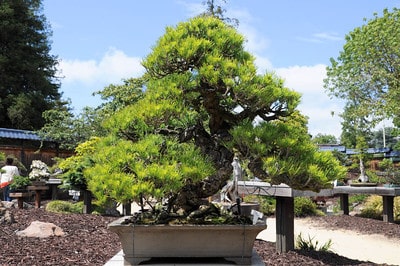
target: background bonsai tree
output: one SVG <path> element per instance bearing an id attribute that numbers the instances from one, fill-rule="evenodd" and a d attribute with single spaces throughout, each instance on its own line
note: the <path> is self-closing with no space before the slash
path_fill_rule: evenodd
<path id="1" fill-rule="evenodd" d="M 254 62 L 254 57 L 244 49 L 245 39 L 236 30 L 219 19 L 207 16 L 201 16 L 168 28 L 142 63 L 146 71 L 136 84 L 143 91 L 143 95 L 111 115 L 103 124 L 108 134 L 91 142 L 86 156 L 90 158 L 93 164 L 83 170 L 87 185 L 97 199 L 105 202 L 109 199 L 124 203 L 134 200 L 151 199 L 166 202 L 166 213 L 177 212 L 185 216 L 204 204 L 204 199 L 219 192 L 232 175 L 232 161 L 235 156 L 248 163 L 245 167 L 257 177 L 275 184 L 284 183 L 297 189 L 309 189 L 317 191 L 330 185 L 330 181 L 343 176 L 345 171 L 330 153 L 320 153 L 312 142 L 307 130 L 307 119 L 295 110 L 301 98 L 299 94 L 284 86 L 284 81 L 272 73 L 258 74 Z"/>

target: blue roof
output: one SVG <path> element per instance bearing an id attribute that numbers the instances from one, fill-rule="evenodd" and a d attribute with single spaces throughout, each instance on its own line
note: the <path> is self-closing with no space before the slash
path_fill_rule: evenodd
<path id="1" fill-rule="evenodd" d="M 320 145 L 317 146 L 319 146 L 319 150 L 322 151 L 333 151 L 335 150 L 341 152 L 346 152 L 346 147 L 342 145 L 335 145 L 324 144 Z"/>
<path id="2" fill-rule="evenodd" d="M 27 140 L 36 140 L 40 141 L 41 139 L 35 132 L 26 130 L 14 129 L 4 128 L 0 128 L 0 138 L 18 139 Z"/>
<path id="3" fill-rule="evenodd" d="M 387 148 L 368 148 L 366 151 L 366 153 L 371 154 L 383 154 L 381 153 L 389 154 L 391 151 L 391 149 L 386 147 Z M 346 154 L 350 155 L 354 155 L 359 153 L 359 150 L 357 149 L 347 149 L 346 152 Z"/>

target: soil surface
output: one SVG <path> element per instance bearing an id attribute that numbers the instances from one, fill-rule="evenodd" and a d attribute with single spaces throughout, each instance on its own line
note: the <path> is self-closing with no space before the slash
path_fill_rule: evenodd
<path id="1" fill-rule="evenodd" d="M 15 222 L 11 224 L 0 224 L 0 243 L 1 247 L 0 260 L 0 265 L 103 265 L 122 249 L 117 235 L 107 229 L 107 224 L 118 218 L 104 216 L 77 214 L 59 214 L 47 212 L 43 209 L 23 209 L 11 208 L 10 212 L 14 215 Z M 311 251 L 291 251 L 284 254 L 278 254 L 275 250 L 275 243 L 258 240 L 254 243 L 256 250 L 266 265 L 378 265 L 373 263 L 349 259 L 331 252 Z M 324 217 L 316 217 L 311 221 L 317 226 L 322 226 L 328 228 L 344 229 L 367 232 L 373 234 L 381 234 L 400 240 L 400 225 L 385 223 L 381 221 L 351 216 L 326 216 Z M 62 237 L 36 238 L 28 238 L 18 237 L 15 233 L 28 227 L 32 221 L 50 222 L 62 228 L 66 235 Z M 363 224 L 362 229 L 359 224 Z"/>

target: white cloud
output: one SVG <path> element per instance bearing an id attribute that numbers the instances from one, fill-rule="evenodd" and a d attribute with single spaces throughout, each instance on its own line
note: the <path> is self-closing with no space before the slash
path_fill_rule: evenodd
<path id="1" fill-rule="evenodd" d="M 272 69 L 272 65 L 271 61 L 267 58 L 265 57 L 259 56 L 252 54 L 254 55 L 256 59 L 255 60 L 255 65 L 256 65 L 258 69 L 257 68 L 257 73 L 262 74 L 266 73 L 267 70 L 271 70 Z"/>
<path id="2" fill-rule="evenodd" d="M 321 33 L 317 33 L 313 35 L 315 37 L 319 39 L 334 41 L 342 41 L 343 39 L 344 38 L 340 36 L 336 33 L 327 33 L 323 32 Z"/>
<path id="3" fill-rule="evenodd" d="M 277 74 L 281 77 L 285 79 L 285 85 L 291 88 L 295 88 L 296 91 L 303 93 L 315 93 L 317 94 L 324 93 L 323 85 L 323 81 L 326 77 L 326 66 L 322 64 L 311 66 L 293 66 L 286 68 L 279 68 L 275 70 Z"/>
<path id="4" fill-rule="evenodd" d="M 243 23 L 239 24 L 239 29 L 238 29 L 246 38 L 245 48 L 253 53 L 259 53 L 263 51 L 268 48 L 269 44 L 269 40 L 265 38 L 264 38 L 259 34 L 258 33 L 256 29 L 247 24 Z"/>
<path id="5" fill-rule="evenodd" d="M 129 57 L 123 52 L 114 48 L 110 48 L 100 60 L 101 61 L 91 60 L 84 61 L 80 60 L 64 60 L 60 62 L 61 76 L 65 77 L 63 78 L 62 82 L 66 84 L 71 83 L 80 83 L 84 85 L 90 85 L 102 83 L 106 85 L 119 82 L 123 79 L 138 76 L 143 72 L 143 68 L 141 65 L 141 59 L 134 57 Z"/>
<path id="6" fill-rule="evenodd" d="M 330 99 L 323 87 L 323 80 L 326 76 L 326 66 L 321 64 L 313 66 L 294 66 L 286 68 L 280 68 L 275 70 L 277 74 L 285 80 L 285 86 L 294 90 L 302 94 L 301 103 L 299 106 L 300 111 L 309 118 L 309 131 L 313 136 L 319 133 L 326 134 L 331 134 L 340 137 L 341 131 L 340 117 L 338 116 L 343 107 L 339 101 Z M 334 115 L 332 117 L 332 111 Z"/>
<path id="7" fill-rule="evenodd" d="M 302 41 L 316 43 L 321 43 L 327 41 L 341 41 L 345 38 L 335 33 L 320 32 L 320 33 L 311 34 L 313 35 L 310 37 L 299 37 L 298 39 Z"/>
<path id="8" fill-rule="evenodd" d="M 315 135 L 319 133 L 335 135 L 339 139 L 341 132 L 341 127 L 339 114 L 343 108 L 337 100 L 331 100 L 323 88 L 323 81 L 326 76 L 326 65 L 320 64 L 309 66 L 292 66 L 285 68 L 280 68 L 274 69 L 270 60 L 264 56 L 259 56 L 269 47 L 269 40 L 261 35 L 249 24 L 244 23 L 240 18 L 241 23 L 239 29 L 242 34 L 247 37 L 246 49 L 250 51 L 256 58 L 255 63 L 258 68 L 258 73 L 263 74 L 267 70 L 272 70 L 279 76 L 285 80 L 285 86 L 294 90 L 302 94 L 301 102 L 299 106 L 300 111 L 309 118 L 308 128 L 311 135 Z M 320 33 L 315 35 L 311 38 L 319 42 L 326 40 L 337 40 L 337 36 L 333 34 Z"/>
<path id="9" fill-rule="evenodd" d="M 66 59 L 60 62 L 60 75 L 64 77 L 61 81 L 62 83 L 62 91 L 65 98 L 70 99 L 74 108 L 75 112 L 79 113 L 84 106 L 97 107 L 101 102 L 98 95 L 95 97 L 91 94 L 102 89 L 111 84 L 122 84 L 123 79 L 140 76 L 144 70 L 141 64 L 141 58 L 129 57 L 123 52 L 114 48 L 110 48 L 103 56 L 100 60 L 70 60 Z"/>

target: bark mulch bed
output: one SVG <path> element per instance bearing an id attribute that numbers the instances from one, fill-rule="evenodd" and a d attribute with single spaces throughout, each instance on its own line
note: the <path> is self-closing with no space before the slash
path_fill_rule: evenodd
<path id="1" fill-rule="evenodd" d="M 122 249 L 117 235 L 107 229 L 108 223 L 118 218 L 104 216 L 77 214 L 57 214 L 47 212 L 43 209 L 22 209 L 10 208 L 16 222 L 9 224 L 0 224 L 0 265 L 103 265 Z M 298 250 L 279 255 L 275 250 L 275 243 L 257 240 L 255 244 L 255 249 L 267 265 L 377 265 L 373 263 L 354 260 L 329 252 L 303 251 Z M 347 229 L 369 233 L 385 234 L 390 237 L 400 238 L 400 225 L 385 223 L 381 221 L 361 218 L 352 216 L 326 216 L 313 218 L 311 222 L 320 226 Z M 64 237 L 35 238 L 23 238 L 16 236 L 16 232 L 24 229 L 29 226 L 31 222 L 36 221 L 49 222 L 61 227 L 66 234 Z"/>

